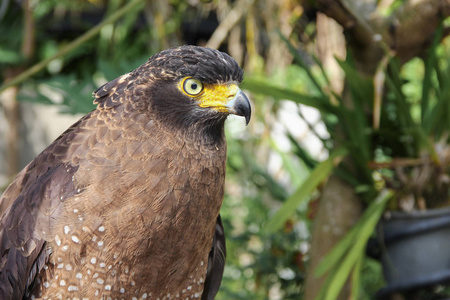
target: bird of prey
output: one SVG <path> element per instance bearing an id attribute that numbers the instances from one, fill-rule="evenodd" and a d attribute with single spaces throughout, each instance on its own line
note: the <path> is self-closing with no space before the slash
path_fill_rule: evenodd
<path id="1" fill-rule="evenodd" d="M 225 240 L 219 212 L 223 200 L 226 157 L 226 142 L 224 134 L 224 122 L 229 114 L 244 116 L 248 125 L 251 112 L 249 100 L 238 86 L 243 78 L 243 71 L 230 56 L 216 50 L 194 46 L 184 46 L 160 52 L 136 69 L 102 86 L 94 92 L 96 108 L 68 129 L 19 173 L 0 199 L 0 299 L 214 299 L 222 279 L 225 256 Z"/>

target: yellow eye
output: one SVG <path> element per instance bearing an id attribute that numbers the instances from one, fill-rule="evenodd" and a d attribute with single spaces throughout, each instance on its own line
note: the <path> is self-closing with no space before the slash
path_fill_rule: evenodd
<path id="1" fill-rule="evenodd" d="M 196 96 L 200 94 L 203 90 L 203 84 L 199 80 L 192 78 L 186 78 L 183 83 L 183 88 L 184 92 L 190 96 Z"/>

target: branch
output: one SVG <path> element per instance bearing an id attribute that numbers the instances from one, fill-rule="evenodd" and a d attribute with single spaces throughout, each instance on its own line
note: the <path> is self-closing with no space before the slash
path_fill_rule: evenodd
<path id="1" fill-rule="evenodd" d="M 364 1 L 358 0 L 317 0 L 319 10 L 335 20 L 343 27 L 347 34 L 350 46 L 357 50 L 355 54 L 359 55 L 367 61 L 373 60 L 377 55 L 380 60 L 383 52 L 383 47 L 388 47 L 393 50 L 402 62 L 405 62 L 412 58 L 421 54 L 423 50 L 427 48 L 432 39 L 434 33 L 442 19 L 450 15 L 450 0 L 424 0 L 406 1 L 389 16 L 383 15 L 375 5 L 375 1 L 368 0 Z M 375 71 L 374 66 L 372 66 L 371 73 Z"/>
<path id="2" fill-rule="evenodd" d="M 370 23 L 363 17 L 370 15 L 374 7 L 365 1 L 363 6 L 360 1 L 357 5 L 349 0 L 317 0 L 319 10 L 337 22 L 343 27 L 345 31 L 349 33 L 354 41 L 358 41 L 358 43 L 362 43 L 369 44 L 375 33 Z"/>
<path id="3" fill-rule="evenodd" d="M 211 48 L 217 49 L 225 39 L 227 37 L 228 33 L 248 11 L 249 7 L 253 4 L 254 0 L 241 0 L 232 9 L 221 22 L 208 41 L 205 46 Z"/>
<path id="4" fill-rule="evenodd" d="M 417 0 L 415 1 L 407 1 L 400 7 L 389 17 L 383 20 L 384 24 L 383 29 L 390 34 L 390 48 L 394 50 L 402 62 L 405 62 L 412 58 L 421 54 L 431 43 L 434 34 L 442 19 L 450 15 L 450 0 Z"/>

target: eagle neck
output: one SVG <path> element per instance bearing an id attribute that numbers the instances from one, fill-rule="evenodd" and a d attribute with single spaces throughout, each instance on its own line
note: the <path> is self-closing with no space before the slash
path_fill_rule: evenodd
<path id="1" fill-rule="evenodd" d="M 190 134 L 191 134 L 192 138 L 197 139 L 201 145 L 208 147 L 215 148 L 225 143 L 224 120 L 216 123 L 208 124 L 197 124 L 192 126 Z"/>
<path id="2" fill-rule="evenodd" d="M 222 146 L 225 142 L 225 138 L 224 125 L 226 117 L 218 119 L 210 119 L 198 120 L 195 122 L 174 122 L 167 122 L 168 118 L 164 118 L 161 122 L 161 126 L 166 129 L 167 134 L 177 134 L 181 138 L 191 144 L 204 148 L 215 149 Z"/>

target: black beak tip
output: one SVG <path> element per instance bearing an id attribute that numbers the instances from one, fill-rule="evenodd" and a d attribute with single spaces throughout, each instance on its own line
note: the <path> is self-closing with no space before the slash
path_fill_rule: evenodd
<path id="1" fill-rule="evenodd" d="M 245 117 L 246 123 L 246 125 L 248 125 L 251 118 L 251 107 L 250 102 L 246 95 L 242 92 L 239 92 L 237 96 L 236 95 L 236 100 L 234 108 L 236 112 L 236 116 L 237 115 Z"/>
<path id="2" fill-rule="evenodd" d="M 247 127 L 250 121 L 251 115 L 251 114 L 250 112 L 249 114 L 245 116 L 246 124 Z"/>

